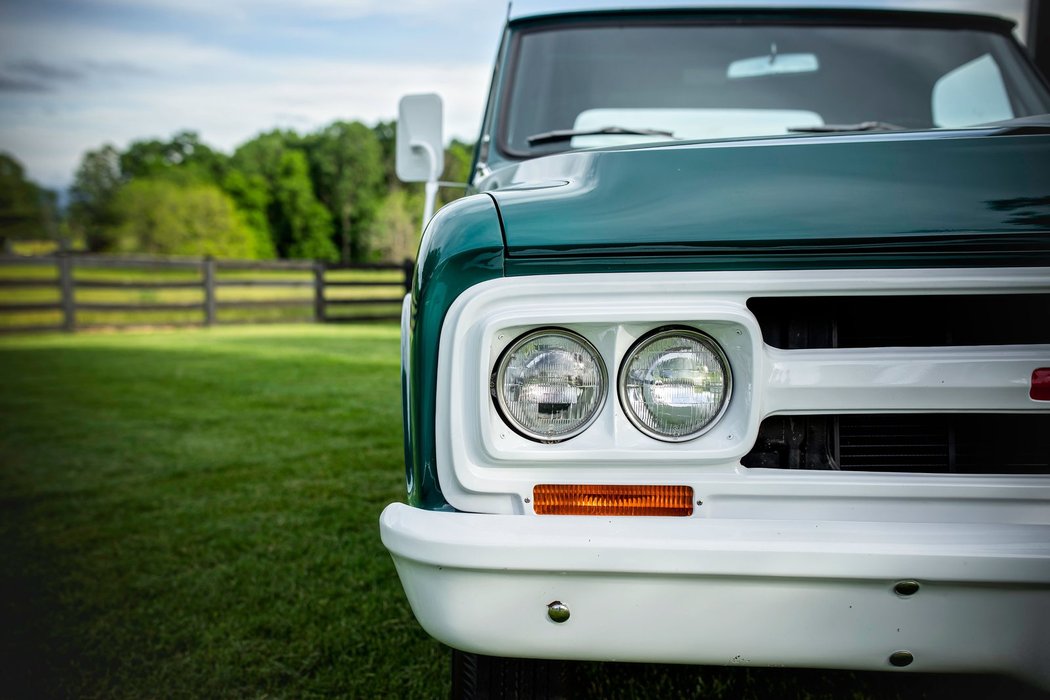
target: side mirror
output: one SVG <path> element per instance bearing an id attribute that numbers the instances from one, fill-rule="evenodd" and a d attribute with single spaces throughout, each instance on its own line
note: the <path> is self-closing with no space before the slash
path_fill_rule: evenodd
<path id="1" fill-rule="evenodd" d="M 444 158 L 442 100 L 436 93 L 403 96 L 400 101 L 396 135 L 396 171 L 398 178 L 405 182 L 436 182 L 444 168 Z"/>
<path id="2" fill-rule="evenodd" d="M 436 93 L 403 96 L 400 101 L 396 135 L 396 173 L 403 182 L 425 182 L 425 197 L 423 221 L 424 230 L 432 215 L 438 191 L 438 179 L 444 167 L 444 154 L 441 98 Z"/>

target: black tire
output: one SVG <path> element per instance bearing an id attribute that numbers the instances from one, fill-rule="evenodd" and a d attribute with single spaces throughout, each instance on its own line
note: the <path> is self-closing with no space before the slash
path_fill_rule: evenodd
<path id="1" fill-rule="evenodd" d="M 452 650 L 451 670 L 452 682 L 451 697 L 455 700 L 489 700 L 506 699 L 521 700 L 544 699 L 561 699 L 569 697 L 567 689 L 567 663 L 559 661 L 493 657 Z"/>

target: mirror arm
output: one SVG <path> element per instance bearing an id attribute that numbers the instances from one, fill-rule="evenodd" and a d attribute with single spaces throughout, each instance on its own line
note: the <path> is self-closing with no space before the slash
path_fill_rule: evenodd
<path id="1" fill-rule="evenodd" d="M 424 230 L 431 217 L 432 217 L 438 189 L 438 178 L 440 174 L 436 172 L 437 156 L 433 148 L 429 143 L 423 142 L 412 142 L 410 147 L 414 150 L 421 150 L 426 153 L 430 164 L 430 175 L 425 184 L 425 199 L 424 212 L 422 226 Z"/>

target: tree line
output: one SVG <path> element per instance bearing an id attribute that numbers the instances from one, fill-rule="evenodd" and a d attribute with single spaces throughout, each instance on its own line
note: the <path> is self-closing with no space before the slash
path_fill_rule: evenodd
<path id="1" fill-rule="evenodd" d="M 75 174 L 67 208 L 59 212 L 54 194 L 27 180 L 21 165 L 10 155 L 0 153 L 0 236 L 15 239 L 64 238 L 91 252 L 144 253 L 254 259 L 288 258 L 351 262 L 400 259 L 415 255 L 423 206 L 422 185 L 400 183 L 394 172 L 396 122 L 381 122 L 372 128 L 359 122 L 338 121 L 304 135 L 291 130 L 275 130 L 257 135 L 227 155 L 203 143 L 194 131 L 182 131 L 168 140 L 138 140 L 122 151 L 109 144 L 84 153 Z M 443 181 L 466 182 L 473 146 L 454 140 L 446 151 Z M 462 193 L 442 190 L 446 202 Z"/>

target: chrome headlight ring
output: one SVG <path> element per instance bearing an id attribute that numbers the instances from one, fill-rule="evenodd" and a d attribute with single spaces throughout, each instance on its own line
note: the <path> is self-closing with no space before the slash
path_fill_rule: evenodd
<path id="1" fill-rule="evenodd" d="M 617 385 L 622 410 L 633 425 L 643 433 L 657 440 L 668 442 L 685 442 L 701 436 L 716 425 L 727 409 L 732 391 L 732 372 L 727 356 L 717 342 L 710 336 L 694 328 L 674 326 L 658 328 L 639 339 L 630 349 L 621 363 Z"/>
<path id="2" fill-rule="evenodd" d="M 582 433 L 597 419 L 607 395 L 608 373 L 600 354 L 590 342 L 578 333 L 559 327 L 533 329 L 515 340 L 501 353 L 492 370 L 490 381 L 490 393 L 497 411 L 508 426 L 524 437 L 544 443 L 562 442 Z"/>

